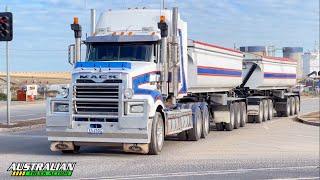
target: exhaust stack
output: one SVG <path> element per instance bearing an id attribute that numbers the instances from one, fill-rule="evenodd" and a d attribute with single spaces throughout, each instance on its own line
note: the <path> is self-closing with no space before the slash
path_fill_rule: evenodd
<path id="1" fill-rule="evenodd" d="M 178 95 L 178 73 L 177 69 L 178 59 L 178 33 L 177 35 L 178 29 L 178 8 L 176 7 L 173 8 L 172 23 L 172 62 L 172 77 L 173 81 L 172 86 L 173 87 L 172 92 L 173 90 L 172 104 L 176 104 L 176 98 Z"/>
<path id="2" fill-rule="evenodd" d="M 95 9 L 91 9 L 91 35 L 94 36 L 95 35 L 96 25 L 96 10 Z"/>

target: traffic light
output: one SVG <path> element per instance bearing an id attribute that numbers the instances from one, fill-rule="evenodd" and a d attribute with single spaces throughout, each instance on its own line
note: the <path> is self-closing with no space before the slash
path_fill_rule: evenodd
<path id="1" fill-rule="evenodd" d="M 10 12 L 1 12 L 0 15 L 0 41 L 11 41 L 13 37 L 13 33 L 12 20 L 12 13 Z"/>

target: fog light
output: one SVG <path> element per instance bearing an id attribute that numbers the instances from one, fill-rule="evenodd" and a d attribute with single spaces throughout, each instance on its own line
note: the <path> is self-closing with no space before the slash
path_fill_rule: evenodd
<path id="1" fill-rule="evenodd" d="M 137 104 L 139 105 L 130 105 L 130 113 L 143 113 L 144 111 L 144 106 L 141 104 Z"/>
<path id="2" fill-rule="evenodd" d="M 69 110 L 69 104 L 62 102 L 54 102 L 53 112 L 68 112 Z"/>

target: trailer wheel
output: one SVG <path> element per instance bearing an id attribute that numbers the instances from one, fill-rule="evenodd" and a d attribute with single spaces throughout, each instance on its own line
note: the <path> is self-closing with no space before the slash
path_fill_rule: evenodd
<path id="1" fill-rule="evenodd" d="M 270 98 L 268 101 L 268 120 L 272 120 L 273 118 L 273 102 Z"/>
<path id="2" fill-rule="evenodd" d="M 153 120 L 151 132 L 151 140 L 149 144 L 149 152 L 148 154 L 152 155 L 156 155 L 160 154 L 161 151 L 164 143 L 164 127 L 162 115 L 158 112 L 156 112 L 156 113 Z"/>
<path id="3" fill-rule="evenodd" d="M 203 122 L 202 123 L 202 127 L 201 138 L 204 138 L 209 134 L 210 130 L 210 121 L 208 108 L 206 103 L 203 103 L 201 106 L 202 114 L 202 118 Z"/>
<path id="4" fill-rule="evenodd" d="M 287 97 L 286 102 L 286 111 L 284 112 L 284 116 L 287 117 L 289 117 L 291 113 L 291 98 L 289 97 Z"/>
<path id="5" fill-rule="evenodd" d="M 262 100 L 263 106 L 263 121 L 267 121 L 268 119 L 269 108 L 268 107 L 268 100 L 266 99 L 267 100 Z"/>
<path id="6" fill-rule="evenodd" d="M 299 114 L 300 110 L 300 100 L 298 96 L 296 96 L 294 97 L 295 101 L 295 110 L 296 114 Z"/>
<path id="7" fill-rule="evenodd" d="M 187 136 L 188 140 L 193 141 L 197 141 L 199 140 L 201 136 L 202 122 L 202 116 L 201 111 L 198 105 L 199 104 L 193 104 L 192 109 L 193 113 L 192 111 L 193 128 L 187 131 Z"/>
<path id="8" fill-rule="evenodd" d="M 255 117 L 255 122 L 258 123 L 262 123 L 264 115 L 264 107 L 263 103 L 264 105 L 263 101 L 260 101 L 259 104 L 259 112 L 258 116 Z"/>
<path id="9" fill-rule="evenodd" d="M 240 112 L 241 116 L 240 123 L 240 127 L 244 127 L 248 119 L 247 111 L 246 107 L 246 103 L 244 102 L 240 102 Z"/>
<path id="10" fill-rule="evenodd" d="M 295 98 L 294 97 L 290 97 L 291 103 L 291 104 L 290 108 L 291 106 L 290 115 L 295 115 L 296 114 L 295 109 L 296 109 L 295 106 L 296 106 L 295 103 Z"/>
<path id="11" fill-rule="evenodd" d="M 80 146 L 74 145 L 74 150 L 62 150 L 61 152 L 64 154 L 74 154 L 79 153 L 80 149 Z"/>
<path id="12" fill-rule="evenodd" d="M 219 131 L 223 131 L 224 129 L 223 123 L 216 123 L 215 126 L 216 126 L 216 130 Z"/>
<path id="13" fill-rule="evenodd" d="M 230 118 L 230 122 L 225 124 L 225 129 L 228 131 L 232 131 L 234 127 L 235 121 L 234 113 L 235 115 L 234 110 L 234 105 L 232 104 L 230 104 L 230 110 L 229 108 Z"/>
<path id="14" fill-rule="evenodd" d="M 234 113 L 235 113 L 234 117 L 235 121 L 234 125 L 234 129 L 238 129 L 240 127 L 241 119 L 241 112 L 240 114 L 241 108 L 239 103 L 234 103 Z"/>

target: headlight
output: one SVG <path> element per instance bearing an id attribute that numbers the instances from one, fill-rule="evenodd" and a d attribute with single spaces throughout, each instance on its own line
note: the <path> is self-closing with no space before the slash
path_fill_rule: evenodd
<path id="1" fill-rule="evenodd" d="M 69 106 L 68 102 L 53 102 L 53 112 L 69 112 Z"/>
<path id="2" fill-rule="evenodd" d="M 133 90 L 129 88 L 127 88 L 126 90 L 125 88 L 124 95 L 127 99 L 131 99 L 133 95 Z"/>
<path id="3" fill-rule="evenodd" d="M 137 104 L 135 105 L 130 105 L 130 113 L 143 113 L 144 112 L 144 108 L 143 104 Z"/>

